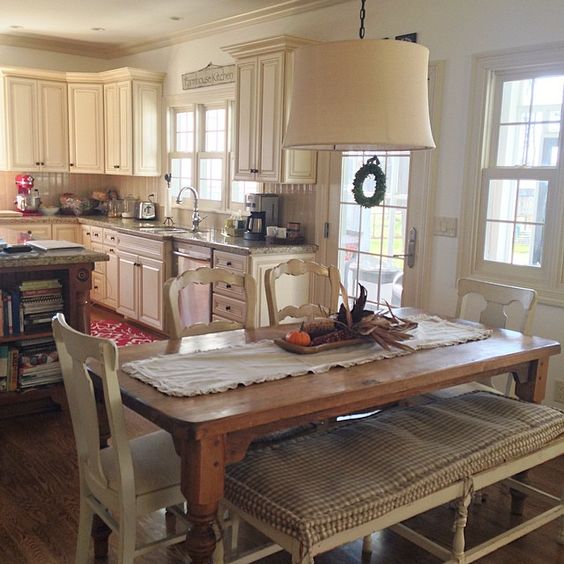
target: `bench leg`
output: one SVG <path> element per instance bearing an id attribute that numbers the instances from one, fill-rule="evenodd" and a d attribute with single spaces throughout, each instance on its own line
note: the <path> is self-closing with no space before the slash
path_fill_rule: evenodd
<path id="1" fill-rule="evenodd" d="M 473 498 L 473 485 L 471 481 L 466 482 L 464 496 L 457 501 L 456 512 L 456 516 L 454 522 L 454 534 L 452 550 L 452 556 L 455 561 L 462 564 L 465 560 L 464 551 L 465 553 L 465 539 L 464 532 L 468 517 L 468 508 Z"/>
<path id="2" fill-rule="evenodd" d="M 511 500 L 511 514 L 519 516 L 523 515 L 526 500 L 528 496 L 524 493 L 514 489 L 510 488 Z M 512 476 L 516 479 L 526 484 L 530 483 L 528 476 L 528 470 Z"/>
<path id="3" fill-rule="evenodd" d="M 368 535 L 363 538 L 362 552 L 363 556 L 365 555 L 369 555 L 371 554 L 373 549 L 372 546 L 372 535 Z"/>

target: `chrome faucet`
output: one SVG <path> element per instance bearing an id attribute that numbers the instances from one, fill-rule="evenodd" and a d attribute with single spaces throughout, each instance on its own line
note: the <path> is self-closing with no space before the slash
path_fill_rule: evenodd
<path id="1" fill-rule="evenodd" d="M 194 187 L 186 186 L 182 187 L 177 196 L 176 201 L 177 204 L 181 204 L 182 198 L 182 193 L 186 190 L 190 190 L 194 198 L 194 207 L 192 215 L 192 227 L 191 231 L 195 233 L 200 231 L 199 227 L 200 223 L 206 218 L 202 218 L 199 213 L 198 202 L 198 193 Z"/>

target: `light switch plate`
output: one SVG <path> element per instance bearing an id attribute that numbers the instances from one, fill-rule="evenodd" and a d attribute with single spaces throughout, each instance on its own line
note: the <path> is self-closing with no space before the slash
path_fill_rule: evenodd
<path id="1" fill-rule="evenodd" d="M 457 237 L 457 217 L 434 217 L 434 224 L 433 233 L 435 236 L 452 237 Z"/>

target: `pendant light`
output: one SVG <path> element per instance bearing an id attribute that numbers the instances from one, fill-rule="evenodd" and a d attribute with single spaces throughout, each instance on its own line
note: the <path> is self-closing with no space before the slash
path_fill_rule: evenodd
<path id="1" fill-rule="evenodd" d="M 428 104 L 428 49 L 416 43 L 392 40 L 363 40 L 364 30 L 365 0 L 361 2 L 360 40 L 353 40 L 323 43 L 298 48 L 294 54 L 293 91 L 289 118 L 283 147 L 295 149 L 334 150 L 409 150 L 430 149 L 435 147 L 430 124 Z"/>

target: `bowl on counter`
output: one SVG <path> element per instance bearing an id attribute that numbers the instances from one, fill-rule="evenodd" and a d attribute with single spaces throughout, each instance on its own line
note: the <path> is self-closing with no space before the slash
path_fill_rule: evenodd
<path id="1" fill-rule="evenodd" d="M 43 215 L 48 216 L 52 216 L 56 215 L 59 211 L 60 207 L 51 207 L 47 206 L 49 207 L 41 207 L 40 210 Z"/>

